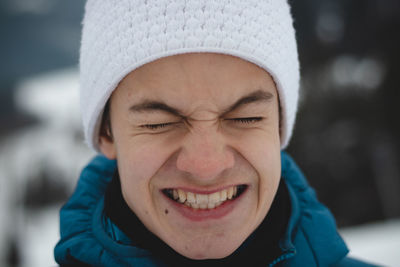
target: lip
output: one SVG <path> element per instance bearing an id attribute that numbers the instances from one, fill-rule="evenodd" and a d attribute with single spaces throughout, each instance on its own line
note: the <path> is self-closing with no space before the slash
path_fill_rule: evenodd
<path id="1" fill-rule="evenodd" d="M 184 217 L 194 222 L 199 222 L 213 219 L 215 220 L 220 219 L 226 216 L 234 210 L 234 209 L 239 203 L 242 198 L 247 192 L 248 187 L 246 190 L 237 197 L 231 200 L 228 200 L 219 206 L 212 209 L 194 209 L 183 204 L 177 202 L 169 198 L 165 194 L 161 193 L 164 197 L 171 205 L 174 209 Z M 196 190 L 194 191 L 190 191 L 195 193 L 200 192 L 205 192 L 200 190 Z M 207 191 L 208 194 L 218 191 L 218 190 L 212 191 Z"/>

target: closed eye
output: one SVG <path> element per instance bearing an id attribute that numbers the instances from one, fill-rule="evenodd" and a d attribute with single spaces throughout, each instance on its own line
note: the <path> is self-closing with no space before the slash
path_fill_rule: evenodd
<path id="1" fill-rule="evenodd" d="M 241 118 L 228 118 L 224 120 L 232 122 L 236 124 L 241 124 L 245 125 L 254 124 L 263 120 L 263 117 L 245 117 Z M 162 130 L 171 126 L 173 126 L 178 124 L 181 122 L 169 122 L 165 123 L 149 124 L 144 124 L 139 127 L 143 128 L 148 129 L 153 131 Z"/>
<path id="2" fill-rule="evenodd" d="M 225 119 L 236 123 L 250 124 L 258 122 L 263 120 L 263 118 L 261 117 L 247 117 L 243 118 L 235 118 Z"/>
<path id="3" fill-rule="evenodd" d="M 170 122 L 166 123 L 152 124 L 146 124 L 139 126 L 142 128 L 144 128 L 152 130 L 159 130 L 165 128 L 174 124 L 176 124 L 176 122 Z"/>

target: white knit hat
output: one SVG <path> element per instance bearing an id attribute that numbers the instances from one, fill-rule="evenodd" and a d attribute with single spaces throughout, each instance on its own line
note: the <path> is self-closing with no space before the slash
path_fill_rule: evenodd
<path id="1" fill-rule="evenodd" d="M 242 58 L 259 66 L 270 73 L 277 85 L 281 108 L 281 148 L 286 147 L 291 136 L 297 108 L 299 85 L 299 67 L 296 40 L 289 6 L 286 0 L 88 0 L 85 9 L 80 58 L 81 100 L 81 109 L 86 141 L 94 150 L 99 150 L 98 145 L 99 131 L 103 109 L 109 97 L 120 81 L 133 70 L 145 64 L 160 58 L 173 55 L 194 52 L 212 52 L 226 54 Z"/>

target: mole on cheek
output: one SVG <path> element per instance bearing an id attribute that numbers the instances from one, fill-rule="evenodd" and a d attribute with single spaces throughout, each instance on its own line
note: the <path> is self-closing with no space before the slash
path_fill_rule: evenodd
<path id="1" fill-rule="evenodd" d="M 168 209 L 165 209 L 164 213 L 165 211 L 165 214 L 167 214 L 169 213 Z"/>

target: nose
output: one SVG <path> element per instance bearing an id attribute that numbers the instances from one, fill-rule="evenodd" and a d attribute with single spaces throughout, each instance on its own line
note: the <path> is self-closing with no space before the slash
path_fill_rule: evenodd
<path id="1" fill-rule="evenodd" d="M 202 179 L 203 181 L 215 179 L 224 171 L 234 166 L 234 158 L 233 151 L 228 147 L 224 137 L 216 129 L 201 129 L 203 130 L 193 131 L 187 134 L 183 140 L 181 149 L 177 157 L 176 165 L 178 169 L 187 173 L 192 177 L 198 179 Z"/>

